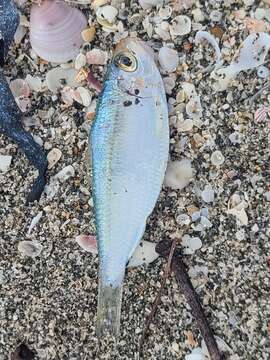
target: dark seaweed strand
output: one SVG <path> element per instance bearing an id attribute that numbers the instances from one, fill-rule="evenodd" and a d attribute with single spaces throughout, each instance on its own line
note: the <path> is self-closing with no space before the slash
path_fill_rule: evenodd
<path id="1" fill-rule="evenodd" d="M 6 80 L 2 72 L 0 70 L 0 133 L 5 135 L 18 144 L 19 148 L 23 151 L 33 166 L 37 168 L 39 172 L 39 176 L 35 181 L 32 189 L 27 199 L 27 202 L 32 202 L 39 199 L 44 188 L 45 184 L 45 176 L 47 168 L 47 158 L 42 148 L 34 140 L 31 134 L 25 131 L 21 123 L 21 113 L 16 103 Z"/>
<path id="2" fill-rule="evenodd" d="M 18 144 L 19 148 L 23 151 L 33 166 L 37 168 L 39 172 L 39 176 L 34 183 L 31 191 L 27 198 L 27 203 L 32 202 L 39 199 L 43 191 L 46 182 L 45 177 L 48 163 L 47 160 L 46 155 L 41 147 L 34 140 L 31 134 L 25 131 L 22 125 L 21 120 L 22 115 L 17 105 L 6 80 L 3 73 L 2 69 L 0 68 L 0 133 L 5 135 Z M 0 67 L 1 67 L 8 49 L 8 47 L 12 40 L 18 24 L 19 19 L 17 11 L 13 1 L 4 0 L 0 0 L 0 33 L 2 41 L 0 41 Z"/>
<path id="3" fill-rule="evenodd" d="M 4 65 L 5 56 L 4 47 L 4 41 L 1 37 L 1 34 L 0 37 L 0 67 L 1 69 Z"/>
<path id="4" fill-rule="evenodd" d="M 13 0 L 0 0 L 0 36 L 4 41 L 4 51 L 5 57 L 6 57 L 8 50 L 9 47 L 12 41 L 18 25 L 19 23 L 19 15 L 16 7 Z"/>
<path id="5" fill-rule="evenodd" d="M 214 335 L 212 331 L 205 315 L 199 299 L 197 294 L 191 282 L 184 263 L 182 259 L 181 249 L 176 249 L 172 258 L 171 264 L 171 268 L 174 273 L 179 286 L 185 297 L 188 303 L 191 308 L 192 313 L 197 323 L 208 350 L 211 360 L 223 360 L 224 358 L 221 354 L 218 348 Z M 170 251 L 171 245 L 170 241 L 165 240 L 158 243 L 156 248 L 157 253 L 164 257 L 168 257 Z"/>

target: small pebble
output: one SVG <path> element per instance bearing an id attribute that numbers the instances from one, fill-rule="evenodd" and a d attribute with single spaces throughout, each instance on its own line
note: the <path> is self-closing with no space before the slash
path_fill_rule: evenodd
<path id="1" fill-rule="evenodd" d="M 70 178 L 75 176 L 75 171 L 72 165 L 69 165 L 65 167 L 55 175 L 55 178 L 61 180 L 59 181 L 63 182 L 69 179 Z"/>
<path id="2" fill-rule="evenodd" d="M 52 169 L 57 163 L 60 159 L 62 155 L 62 154 L 61 150 L 57 148 L 52 148 L 54 149 L 51 149 L 47 156 L 48 164 L 48 169 Z"/>
<path id="3" fill-rule="evenodd" d="M 84 54 L 80 53 L 81 54 L 78 54 L 75 60 L 75 61 L 74 65 L 76 70 L 79 70 L 86 65 L 86 56 Z"/>
<path id="4" fill-rule="evenodd" d="M 214 191 L 211 186 L 208 185 L 207 184 L 201 194 L 202 200 L 207 203 L 213 202 L 214 200 Z"/>
<path id="5" fill-rule="evenodd" d="M 175 71 L 178 65 L 179 61 L 179 57 L 177 51 L 173 49 L 166 47 L 162 47 L 159 52 L 158 58 L 161 66 L 164 70 L 168 72 L 172 72 Z"/>
<path id="6" fill-rule="evenodd" d="M 39 255 L 40 255 L 41 252 L 43 247 L 42 246 L 42 245 L 35 241 L 20 241 L 18 245 L 18 249 L 21 254 L 25 256 L 31 257 L 33 258 Z"/>
<path id="7" fill-rule="evenodd" d="M 191 180 L 193 176 L 193 171 L 191 165 L 191 161 L 188 159 L 184 159 L 180 161 L 169 162 L 167 168 L 165 176 L 165 184 L 173 189 L 182 189 L 186 187 L 188 185 Z"/>
<path id="8" fill-rule="evenodd" d="M 0 172 L 5 173 L 8 171 L 11 164 L 12 158 L 12 156 L 6 155 L 0 155 Z"/>
<path id="9" fill-rule="evenodd" d="M 270 74 L 270 72 L 269 68 L 268 68 L 265 66 L 260 66 L 259 68 L 258 66 L 257 73 L 258 77 L 263 78 L 268 78 Z"/>
<path id="10" fill-rule="evenodd" d="M 218 151 L 214 151 L 211 156 L 211 163 L 215 166 L 219 166 L 223 164 L 225 160 L 225 159 L 223 155 L 220 151 L 216 150 Z"/>
<path id="11" fill-rule="evenodd" d="M 191 221 L 189 216 L 186 214 L 180 214 L 179 216 L 178 214 L 176 221 L 177 219 L 177 222 L 181 225 L 186 225 L 190 224 Z"/>
<path id="12" fill-rule="evenodd" d="M 91 42 L 93 41 L 95 37 L 96 31 L 95 27 L 92 26 L 92 27 L 86 29 L 82 31 L 81 36 L 82 34 L 82 37 L 85 42 Z"/>

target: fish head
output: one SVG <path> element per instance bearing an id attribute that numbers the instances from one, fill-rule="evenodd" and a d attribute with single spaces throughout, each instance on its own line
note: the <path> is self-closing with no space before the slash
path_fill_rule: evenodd
<path id="1" fill-rule="evenodd" d="M 112 61 L 110 65 L 107 78 L 113 80 L 117 80 L 119 85 L 122 89 L 130 91 L 134 90 L 142 90 L 150 87 L 150 84 L 160 83 L 161 79 L 154 58 L 154 51 L 144 42 L 137 38 L 130 37 L 119 42 L 115 49 Z"/>

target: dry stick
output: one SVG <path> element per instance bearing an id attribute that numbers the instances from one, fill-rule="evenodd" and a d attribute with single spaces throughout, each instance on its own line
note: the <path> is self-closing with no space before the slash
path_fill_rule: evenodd
<path id="1" fill-rule="evenodd" d="M 171 244 L 169 251 L 168 258 L 165 270 L 162 279 L 160 288 L 157 294 L 150 313 L 147 319 L 141 338 L 139 344 L 139 354 L 141 355 L 142 353 L 144 342 L 150 325 L 157 310 L 157 308 L 160 302 L 161 296 L 165 286 L 166 282 L 167 279 L 171 271 L 171 263 L 176 245 L 177 241 L 175 238 Z"/>
<path id="2" fill-rule="evenodd" d="M 202 336 L 206 344 L 211 360 L 221 360 L 222 358 L 218 348 L 215 340 L 214 335 L 204 314 L 204 312 L 197 294 L 191 282 L 184 263 L 182 259 L 181 251 L 177 248 L 173 255 L 171 262 L 171 266 L 172 270 L 175 274 L 178 284 L 186 299 L 191 308 L 193 316 L 197 322 L 199 328 Z M 167 257 L 169 252 L 170 246 L 170 241 L 162 241 L 156 246 L 156 250 L 162 257 Z"/>
<path id="3" fill-rule="evenodd" d="M 248 99 L 248 101 L 249 105 L 253 104 L 254 101 L 265 91 L 269 89 L 270 89 L 270 81 L 268 81 L 261 89 L 256 92 L 253 96 Z"/>

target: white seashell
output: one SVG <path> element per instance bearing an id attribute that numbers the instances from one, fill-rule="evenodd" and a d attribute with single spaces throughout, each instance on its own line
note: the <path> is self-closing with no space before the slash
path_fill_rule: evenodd
<path id="1" fill-rule="evenodd" d="M 49 169 L 53 168 L 60 159 L 62 155 L 62 154 L 61 150 L 57 148 L 54 148 L 50 150 L 50 151 L 47 155 L 48 165 L 48 169 Z"/>
<path id="2" fill-rule="evenodd" d="M 188 100 L 197 96 L 197 93 L 195 87 L 192 83 L 186 82 L 184 82 L 181 84 L 185 94 Z"/>
<path id="3" fill-rule="evenodd" d="M 245 209 L 248 205 L 246 201 L 242 199 L 240 195 L 237 192 L 230 197 L 228 204 L 228 208 L 227 213 L 233 215 L 244 225 L 248 225 L 248 218 Z"/>
<path id="4" fill-rule="evenodd" d="M 161 5 L 162 5 L 163 1 L 164 0 L 139 0 L 139 3 L 143 9 L 149 9 L 156 6 Z"/>
<path id="5" fill-rule="evenodd" d="M 16 0 L 16 4 L 20 7 L 24 6 L 27 0 Z"/>
<path id="6" fill-rule="evenodd" d="M 25 26 L 19 25 L 16 30 L 15 34 L 14 35 L 14 40 L 16 44 L 20 44 L 25 35 L 26 35 L 27 31 Z"/>
<path id="7" fill-rule="evenodd" d="M 26 81 L 22 79 L 15 79 L 10 82 L 10 88 L 12 93 L 15 98 L 26 98 L 30 96 L 30 89 Z"/>
<path id="8" fill-rule="evenodd" d="M 158 59 L 160 64 L 163 69 L 168 72 L 172 72 L 175 71 L 178 65 L 179 61 L 179 57 L 177 51 L 173 49 L 167 47 L 163 47 L 159 50 Z"/>
<path id="9" fill-rule="evenodd" d="M 193 171 L 191 165 L 191 161 L 188 159 L 184 159 L 180 161 L 170 161 L 168 164 L 165 176 L 165 185 L 172 188 L 173 189 L 182 189 L 188 185 L 188 184 L 191 180 L 193 176 Z"/>
<path id="10" fill-rule="evenodd" d="M 71 88 L 67 86 L 65 86 L 61 91 L 61 99 L 66 105 L 71 106 L 73 104 L 74 98 L 74 90 Z"/>
<path id="11" fill-rule="evenodd" d="M 79 70 L 86 65 L 86 56 L 84 54 L 80 53 L 81 54 L 78 54 L 75 60 L 74 66 L 76 70 Z"/>
<path id="12" fill-rule="evenodd" d="M 29 235 L 31 232 L 38 223 L 40 220 L 43 214 L 43 213 L 41 210 L 32 220 L 29 227 L 28 232 Z"/>
<path id="13" fill-rule="evenodd" d="M 186 112 L 188 116 L 194 120 L 197 120 L 201 118 L 202 116 L 202 108 L 199 95 L 193 98 L 189 100 L 189 101 L 186 105 Z"/>
<path id="14" fill-rule="evenodd" d="M 176 80 L 176 76 L 175 74 L 171 74 L 168 76 L 163 78 L 164 87 L 165 87 L 166 94 L 170 95 L 171 94 L 174 87 L 175 87 Z"/>
<path id="15" fill-rule="evenodd" d="M 156 244 L 151 242 L 146 241 L 142 241 L 137 247 L 131 257 L 128 263 L 128 267 L 135 267 L 151 263 L 157 259 L 159 255 L 158 254 L 155 250 L 155 248 Z"/>
<path id="16" fill-rule="evenodd" d="M 214 200 L 214 191 L 211 186 L 208 185 L 207 184 L 201 194 L 202 200 L 207 203 L 213 202 Z"/>
<path id="17" fill-rule="evenodd" d="M 261 66 L 257 69 L 257 73 L 258 77 L 263 78 L 268 78 L 270 76 L 270 72 L 269 68 L 268 68 L 265 66 Z"/>
<path id="18" fill-rule="evenodd" d="M 30 89 L 26 81 L 21 79 L 16 79 L 10 82 L 10 88 L 13 95 L 18 106 L 22 112 L 26 112 L 28 108 L 29 108 L 31 103 L 29 98 L 30 94 Z"/>
<path id="19" fill-rule="evenodd" d="M 204 21 L 205 17 L 202 11 L 200 10 L 202 9 L 196 8 L 190 13 L 192 13 L 194 20 L 197 23 L 199 23 Z"/>
<path id="20" fill-rule="evenodd" d="M 96 12 L 97 19 L 98 18 L 100 18 L 106 21 L 111 24 L 112 24 L 115 22 L 117 14 L 118 14 L 118 10 L 112 6 L 110 5 L 104 5 L 106 6 L 99 7 Z"/>
<path id="21" fill-rule="evenodd" d="M 59 190 L 60 186 L 59 182 L 55 178 L 51 178 L 50 183 L 46 185 L 44 189 L 44 193 L 45 193 L 48 199 L 48 200 L 52 200 Z"/>
<path id="22" fill-rule="evenodd" d="M 202 242 L 200 238 L 198 237 L 192 237 L 188 235 L 184 235 L 182 239 L 182 244 L 185 248 L 186 246 L 185 253 L 188 254 L 193 254 L 194 252 L 202 247 Z"/>
<path id="23" fill-rule="evenodd" d="M 155 31 L 159 36 L 162 40 L 166 41 L 170 39 L 169 27 L 169 23 L 165 21 L 163 21 L 156 26 L 155 27 Z"/>
<path id="24" fill-rule="evenodd" d="M 185 360 L 205 360 L 205 357 L 201 348 L 198 347 L 198 348 L 193 349 L 191 353 L 192 354 L 189 354 L 185 356 Z"/>
<path id="25" fill-rule="evenodd" d="M 170 18 L 172 14 L 172 8 L 170 6 L 166 5 L 165 7 L 161 7 L 159 10 L 158 14 L 161 19 L 166 20 Z"/>
<path id="26" fill-rule="evenodd" d="M 217 22 L 221 21 L 222 17 L 222 13 L 221 12 L 217 10 L 213 10 L 210 14 L 210 18 L 213 22 Z"/>
<path id="27" fill-rule="evenodd" d="M 229 346 L 223 339 L 217 336 L 215 336 L 215 339 L 217 343 L 219 350 L 223 353 L 227 352 L 228 353 L 232 355 L 233 354 L 233 350 Z M 206 345 L 204 340 L 203 339 L 201 343 L 202 351 L 203 355 L 205 355 L 208 359 L 209 357 L 209 353 Z M 229 358 L 231 358 L 230 355 Z"/>
<path id="28" fill-rule="evenodd" d="M 146 16 L 142 22 L 143 27 L 145 31 L 146 31 L 149 38 L 151 38 L 153 33 L 153 26 L 150 21 L 149 16 Z"/>
<path id="29" fill-rule="evenodd" d="M 105 5 L 111 1 L 109 0 L 94 0 L 91 5 L 94 10 L 96 10 L 101 6 Z"/>
<path id="30" fill-rule="evenodd" d="M 212 164 L 215 166 L 219 166 L 223 164 L 225 160 L 225 159 L 222 153 L 218 150 L 213 152 L 210 159 Z"/>
<path id="31" fill-rule="evenodd" d="M 62 182 L 66 181 L 67 180 L 71 177 L 74 177 L 75 175 L 75 171 L 72 165 L 69 165 L 65 167 L 55 175 L 55 179 L 57 179 Z"/>
<path id="32" fill-rule="evenodd" d="M 181 15 L 174 18 L 170 27 L 170 32 L 172 37 L 181 36 L 188 34 L 191 30 L 191 20 L 188 16 L 184 15 Z"/>
<path id="33" fill-rule="evenodd" d="M 40 78 L 31 76 L 32 75 L 28 74 L 25 79 L 25 80 L 29 86 L 31 90 L 35 91 L 36 92 L 40 92 L 42 88 L 42 82 Z"/>
<path id="34" fill-rule="evenodd" d="M 185 214 L 181 214 L 177 216 L 176 221 L 181 225 L 189 225 L 191 221 L 189 215 Z"/>
<path id="35" fill-rule="evenodd" d="M 76 91 L 73 93 L 76 93 L 80 96 L 78 97 L 74 97 L 74 100 L 80 103 L 86 107 L 87 107 L 91 104 L 92 96 L 89 90 L 83 87 L 78 87 Z"/>
<path id="36" fill-rule="evenodd" d="M 48 61 L 58 63 L 63 63 L 74 59 L 78 52 L 83 42 L 81 35 L 82 30 L 87 27 L 87 21 L 83 13 L 79 10 L 70 6 L 63 1 L 51 1 L 45 0 L 39 5 L 33 5 L 31 10 L 30 21 L 30 41 L 33 49 L 40 57 Z"/>
<path id="37" fill-rule="evenodd" d="M 104 65 L 107 63 L 108 59 L 108 55 L 106 52 L 99 49 L 93 49 L 86 53 L 86 59 L 88 64 L 93 65 Z"/>
<path id="38" fill-rule="evenodd" d="M 74 69 L 66 69 L 59 67 L 57 67 L 47 72 L 46 77 L 46 82 L 49 90 L 53 91 L 51 92 L 56 92 L 62 85 L 66 85 L 70 87 L 75 87 L 79 85 L 80 84 L 76 82 L 77 71 Z"/>
<path id="39" fill-rule="evenodd" d="M 183 121 L 177 121 L 177 129 L 179 129 L 179 130 L 184 132 L 192 130 L 192 129 L 194 125 L 193 121 L 191 119 L 187 119 Z"/>
<path id="40" fill-rule="evenodd" d="M 6 155 L 0 155 L 0 172 L 5 173 L 7 172 L 11 164 L 12 158 L 12 156 Z"/>
<path id="41" fill-rule="evenodd" d="M 35 241 L 21 241 L 18 245 L 18 249 L 21 254 L 25 256 L 28 256 L 33 258 L 40 255 L 41 252 L 43 247 L 42 246 L 42 245 Z"/>
<path id="42" fill-rule="evenodd" d="M 221 52 L 217 41 L 213 35 L 206 31 L 198 31 L 196 34 L 195 38 L 195 42 L 199 43 L 200 42 L 203 40 L 205 40 L 211 45 L 212 45 L 215 51 L 216 59 L 216 64 L 220 64 L 221 60 Z"/>
<path id="43" fill-rule="evenodd" d="M 255 68 L 259 66 L 264 64 L 266 56 L 270 48 L 270 35 L 264 32 L 260 32 L 249 35 L 245 40 L 240 46 L 239 50 L 239 54 L 235 61 L 227 67 L 220 68 L 216 70 L 211 74 L 212 78 L 217 82 L 212 85 L 216 91 L 224 91 L 228 87 L 231 82 L 237 75 L 240 71 L 244 71 Z"/>
<path id="44" fill-rule="evenodd" d="M 135 267 L 150 263 L 156 260 L 159 256 L 155 249 L 156 244 L 146 241 L 142 241 L 137 247 L 131 257 L 128 263 L 127 267 Z M 87 235 L 81 234 L 76 237 L 75 240 L 79 245 L 84 250 L 93 254 L 97 254 L 98 252 L 96 237 L 91 235 Z"/>

